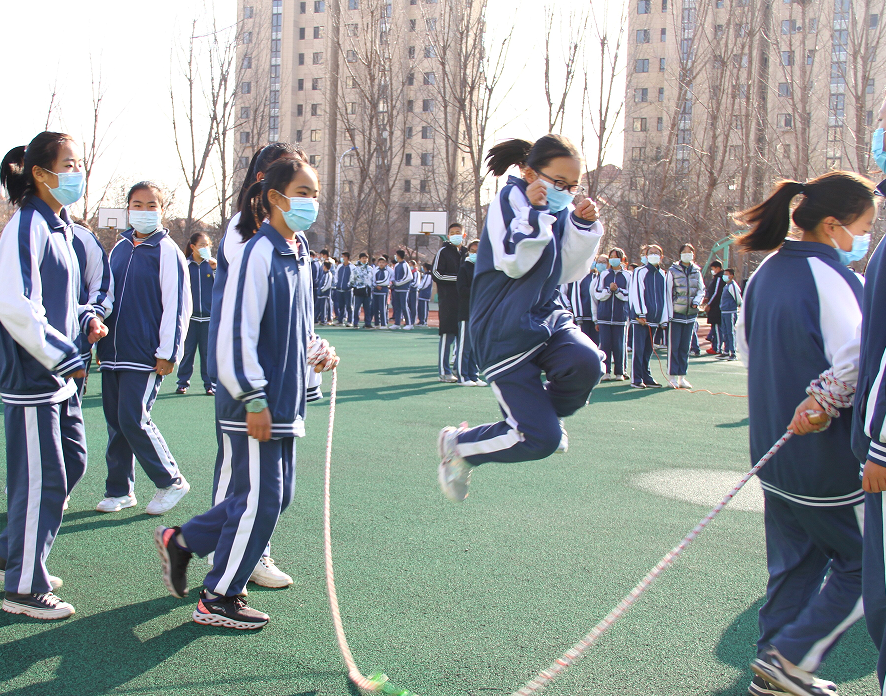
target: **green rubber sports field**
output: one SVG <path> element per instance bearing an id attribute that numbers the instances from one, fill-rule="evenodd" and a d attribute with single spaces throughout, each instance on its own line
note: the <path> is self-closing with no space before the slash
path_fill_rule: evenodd
<path id="1" fill-rule="evenodd" d="M 487 465 L 474 473 L 470 497 L 461 505 L 445 501 L 436 482 L 436 435 L 442 426 L 499 419 L 492 390 L 441 384 L 436 377 L 437 330 L 369 331 L 330 328 L 323 332 L 341 356 L 332 466 L 332 538 L 338 592 L 349 643 L 363 672 L 385 671 L 394 684 L 423 696 L 508 696 L 588 632 L 748 469 L 746 399 L 662 390 L 632 390 L 626 382 L 600 384 L 589 405 L 568 421 L 569 453 L 523 465 Z M 200 389 L 179 397 L 169 377 L 152 414 L 192 487 L 190 495 L 159 521 L 142 513 L 154 489 L 139 467 L 135 476 L 139 507 L 106 516 L 93 510 L 103 496 L 105 431 L 98 373 L 93 372 L 84 406 L 91 467 L 75 491 L 48 564 L 65 582 L 58 594 L 77 608 L 74 618 L 48 623 L 0 612 L 0 693 L 21 696 L 88 696 L 104 694 L 143 696 L 347 696 L 352 693 L 337 647 L 326 598 L 322 540 L 322 488 L 330 377 L 324 375 L 324 400 L 308 406 L 308 435 L 297 443 L 297 495 L 272 538 L 272 556 L 296 581 L 288 590 L 269 590 L 249 585 L 249 604 L 270 614 L 271 622 L 259 632 L 203 627 L 190 620 L 206 561 L 196 558 L 190 568 L 191 597 L 175 600 L 163 588 L 152 533 L 157 524 L 178 525 L 209 506 L 215 450 L 213 403 Z M 759 493 L 752 490 L 737 499 L 588 654 L 545 692 L 552 695 L 659 696 L 746 693 L 766 575 Z M 829 656 L 819 676 L 836 681 L 843 695 L 876 694 L 875 652 L 861 620 Z M 688 377 L 696 389 L 746 394 L 745 375 L 741 363 L 693 357 Z M 6 507 L 1 500 L 0 524 L 6 525 Z"/>

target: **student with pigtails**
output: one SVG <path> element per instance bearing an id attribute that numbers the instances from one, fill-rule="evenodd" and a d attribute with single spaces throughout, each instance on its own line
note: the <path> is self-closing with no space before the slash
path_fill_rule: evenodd
<path id="1" fill-rule="evenodd" d="M 239 629 L 257 629 L 268 623 L 268 615 L 246 606 L 244 589 L 266 549 L 280 515 L 292 501 L 295 481 L 295 438 L 303 436 L 308 372 L 334 369 L 338 362 L 334 349 L 313 333 L 312 276 L 305 232 L 317 218 L 319 185 L 316 171 L 301 159 L 283 158 L 271 165 L 261 182 L 253 184 L 243 202 L 237 230 L 245 242 L 241 254 L 230 265 L 219 318 L 216 357 L 219 381 L 216 397 L 216 422 L 222 434 L 223 457 L 230 462 L 230 489 L 224 499 L 180 527 L 158 527 L 154 536 L 163 566 L 162 579 L 173 596 L 184 597 L 187 593 L 187 567 L 193 553 L 203 557 L 214 553 L 213 565 L 206 578 L 193 617 L 197 623 Z"/>
<path id="2" fill-rule="evenodd" d="M 186 251 L 193 309 L 185 343 L 183 356 L 177 374 L 177 394 L 185 394 L 189 387 L 196 356 L 199 350 L 201 377 L 205 394 L 214 397 L 215 389 L 214 382 L 209 375 L 208 352 L 212 297 L 217 261 L 211 256 L 211 239 L 204 233 L 198 232 L 191 235 Z"/>
<path id="3" fill-rule="evenodd" d="M 480 240 L 471 291 L 470 334 L 476 360 L 497 399 L 503 416 L 501 421 L 472 428 L 465 426 L 443 428 L 437 441 L 441 461 L 437 475 L 444 494 L 452 500 L 465 500 L 473 468 L 488 462 L 520 462 L 542 459 L 567 446 L 562 420 L 585 405 L 593 388 L 600 381 L 602 356 L 596 345 L 575 325 L 571 314 L 558 303 L 558 286 L 583 279 L 596 252 L 602 233 L 595 204 L 582 196 L 580 158 L 575 147 L 561 135 L 546 135 L 534 143 L 513 139 L 494 146 L 486 156 L 489 171 L 497 177 L 518 166 L 520 176 L 511 176 L 491 203 Z"/>
<path id="4" fill-rule="evenodd" d="M 806 182 L 781 181 L 766 201 L 736 216 L 751 230 L 737 239 L 744 251 L 771 252 L 747 282 L 736 331 L 737 348 L 748 369 L 751 462 L 757 462 L 783 434 L 788 424 L 795 434 L 758 474 L 765 496 L 764 525 L 769 577 L 765 601 L 759 612 L 760 635 L 757 644 L 757 658 L 751 665 L 756 676 L 750 687 L 751 694 L 790 693 L 817 696 L 834 696 L 833 684 L 816 680 L 814 673 L 842 635 L 862 614 L 862 522 L 865 517 L 858 459 L 851 448 L 852 407 L 859 367 L 859 335 L 862 319 L 862 284 L 846 264 L 865 257 L 876 212 L 873 184 L 850 172 L 833 171 Z M 831 418 L 824 430 L 809 421 L 807 411 L 824 412 Z M 792 221 L 798 233 L 786 240 Z"/>

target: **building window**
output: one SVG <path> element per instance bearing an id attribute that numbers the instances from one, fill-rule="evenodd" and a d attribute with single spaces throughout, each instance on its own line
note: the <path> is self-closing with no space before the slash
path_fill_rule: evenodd
<path id="1" fill-rule="evenodd" d="M 715 27 L 715 39 L 719 39 L 723 37 L 725 32 L 725 28 L 723 24 L 717 24 Z"/>
<path id="2" fill-rule="evenodd" d="M 347 105 L 347 113 L 350 115 L 356 115 L 357 111 L 357 103 L 355 102 L 348 102 Z"/>
<path id="3" fill-rule="evenodd" d="M 420 180 L 420 192 L 423 193 L 427 193 L 429 190 L 429 180 Z"/>
<path id="4" fill-rule="evenodd" d="M 244 56 L 243 58 L 242 65 L 242 69 L 246 70 L 247 69 L 251 69 L 252 65 L 252 57 L 250 56 Z"/>
<path id="5" fill-rule="evenodd" d="M 249 19 L 253 18 L 254 14 L 254 11 L 252 6 L 245 6 L 243 12 L 243 18 L 245 19 Z"/>
<path id="6" fill-rule="evenodd" d="M 437 18 L 426 18 L 426 29 L 428 32 L 432 31 L 436 31 L 437 27 Z"/>
<path id="7" fill-rule="evenodd" d="M 781 60 L 782 66 L 787 67 L 793 66 L 794 62 L 794 51 L 781 51 Z"/>
<path id="8" fill-rule="evenodd" d="M 251 82 L 243 82 L 241 85 L 241 94 L 250 94 L 251 92 Z"/>
<path id="9" fill-rule="evenodd" d="M 358 10 L 359 8 L 359 0 L 348 0 L 348 9 L 351 10 Z"/>
<path id="10" fill-rule="evenodd" d="M 325 13 L 325 0 L 315 0 L 314 5 L 314 13 Z"/>
<path id="11" fill-rule="evenodd" d="M 320 104 L 316 103 L 312 103 L 314 104 L 311 104 L 311 116 L 314 117 L 318 116 L 319 112 Z"/>
<path id="12" fill-rule="evenodd" d="M 406 139 L 411 139 L 413 136 L 413 127 L 409 126 L 405 128 Z M 411 155 L 407 155 L 407 158 L 411 158 L 411 157 Z"/>
<path id="13" fill-rule="evenodd" d="M 433 128 L 430 126 L 422 126 L 422 139 L 433 139 L 434 135 L 433 134 Z"/>
<path id="14" fill-rule="evenodd" d="M 735 24 L 734 29 L 736 38 L 744 38 L 748 36 L 749 29 L 749 25 L 745 23 L 746 24 Z"/>
<path id="15" fill-rule="evenodd" d="M 356 63 L 358 59 L 358 55 L 356 51 L 352 49 L 348 49 L 346 54 L 346 58 L 347 62 L 352 63 Z"/>
<path id="16" fill-rule="evenodd" d="M 304 40 L 306 37 L 306 30 L 304 27 L 300 27 L 298 31 L 299 33 L 299 37 L 298 35 L 299 40 Z"/>
<path id="17" fill-rule="evenodd" d="M 777 128 L 792 129 L 793 127 L 793 121 L 792 114 L 777 114 Z"/>
<path id="18" fill-rule="evenodd" d="M 667 0 L 662 0 L 661 4 L 662 12 L 667 12 Z"/>
<path id="19" fill-rule="evenodd" d="M 663 87 L 658 88 L 658 100 L 659 102 L 663 102 L 665 97 L 665 91 Z"/>
<path id="20" fill-rule="evenodd" d="M 663 117 L 657 117 L 657 123 L 656 127 L 659 132 L 663 131 L 664 120 Z"/>
<path id="21" fill-rule="evenodd" d="M 633 132 L 647 132 L 647 118 L 633 118 Z"/>
<path id="22" fill-rule="evenodd" d="M 247 106 L 240 107 L 240 119 L 249 119 L 251 116 L 251 107 Z"/>
<path id="23" fill-rule="evenodd" d="M 435 72 L 425 72 L 424 74 L 424 78 L 423 85 L 436 85 Z"/>
<path id="24" fill-rule="evenodd" d="M 415 81 L 415 78 L 414 73 L 410 73 L 408 74 L 407 75 L 407 86 L 413 86 Z"/>
<path id="25" fill-rule="evenodd" d="M 432 99 L 423 99 L 422 110 L 424 112 L 433 112 L 435 107 L 434 100 Z"/>
<path id="26" fill-rule="evenodd" d="M 357 37 L 359 34 L 359 24 L 347 24 L 346 27 L 346 33 L 348 37 Z"/>
<path id="27" fill-rule="evenodd" d="M 245 44 L 251 44 L 252 42 L 252 32 L 245 32 L 242 36 L 242 43 Z"/>
<path id="28" fill-rule="evenodd" d="M 311 142 L 320 142 L 322 133 L 320 129 L 311 130 L 310 137 Z"/>
<path id="29" fill-rule="evenodd" d="M 871 126 L 873 121 L 873 111 L 869 109 L 866 113 L 865 122 L 867 126 Z"/>
<path id="30" fill-rule="evenodd" d="M 237 162 L 237 169 L 247 169 L 251 158 L 244 156 L 239 156 Z"/>
<path id="31" fill-rule="evenodd" d="M 295 137 L 296 142 L 298 143 L 302 142 L 302 134 L 303 134 L 302 130 L 296 130 Z"/>
<path id="32" fill-rule="evenodd" d="M 421 153 L 421 166 L 433 166 L 433 153 Z"/>
<path id="33" fill-rule="evenodd" d="M 300 78 L 297 81 L 297 91 L 304 91 L 304 79 Z"/>
<path id="34" fill-rule="evenodd" d="M 320 156 L 316 155 L 310 155 L 309 158 L 309 162 L 312 167 L 318 167 L 320 163 Z"/>
<path id="35" fill-rule="evenodd" d="M 790 83 L 778 83 L 778 95 L 781 97 L 792 97 L 792 88 Z"/>
<path id="36" fill-rule="evenodd" d="M 417 27 L 417 20 L 415 19 L 410 19 L 409 22 L 409 31 L 411 32 L 415 32 Z"/>
<path id="37" fill-rule="evenodd" d="M 270 69 L 270 76 L 273 78 L 279 78 L 280 76 L 280 65 L 272 65 Z"/>
<path id="38" fill-rule="evenodd" d="M 660 33 L 660 42 L 666 42 L 667 34 L 667 29 L 665 28 L 661 28 Z"/>
<path id="39" fill-rule="evenodd" d="M 251 140 L 251 132 L 243 131 L 239 133 L 240 137 L 240 144 L 250 144 Z"/>
<path id="40" fill-rule="evenodd" d="M 407 166 L 411 166 L 412 164 L 412 155 L 411 153 L 407 153 L 406 155 L 405 153 L 405 165 Z"/>
<path id="41" fill-rule="evenodd" d="M 316 26 L 314 27 L 313 28 L 313 38 L 316 39 L 322 39 L 323 37 L 323 26 Z"/>
<path id="42" fill-rule="evenodd" d="M 302 67 L 305 63 L 305 54 L 303 53 L 299 53 L 298 56 L 298 65 Z"/>
<path id="43" fill-rule="evenodd" d="M 651 14 L 651 0 L 638 0 L 637 9 L 637 14 Z"/>
<path id="44" fill-rule="evenodd" d="M 876 29 L 879 24 L 879 14 L 871 14 L 869 18 L 869 29 Z"/>
<path id="45" fill-rule="evenodd" d="M 304 112 L 304 108 L 303 104 L 298 104 L 296 107 L 296 113 L 297 117 L 302 117 Z"/>
<path id="46" fill-rule="evenodd" d="M 416 53 L 415 46 L 409 46 L 407 50 L 408 58 L 412 60 L 413 59 L 415 59 Z"/>
<path id="47" fill-rule="evenodd" d="M 436 48 L 432 45 L 427 45 L 424 50 L 424 58 L 436 58 Z"/>
<path id="48" fill-rule="evenodd" d="M 733 61 L 734 67 L 739 68 L 748 68 L 748 54 L 734 54 L 733 57 Z"/>
<path id="49" fill-rule="evenodd" d="M 413 113 L 414 111 L 414 101 L 412 100 L 407 100 L 406 107 L 407 114 L 408 113 Z"/>
<path id="50" fill-rule="evenodd" d="M 641 44 L 645 44 L 650 42 L 650 31 L 647 29 L 636 30 L 636 43 Z"/>
<path id="51" fill-rule="evenodd" d="M 634 101 L 638 103 L 643 102 L 648 102 L 648 88 L 634 88 Z"/>
<path id="52" fill-rule="evenodd" d="M 346 88 L 351 89 L 356 89 L 358 85 L 356 77 L 352 76 L 346 76 Z"/>
<path id="53" fill-rule="evenodd" d="M 815 50 L 813 49 L 809 49 L 811 50 L 807 50 L 807 54 L 806 61 L 807 65 L 813 65 L 814 61 L 815 54 Z"/>
<path id="54" fill-rule="evenodd" d="M 661 72 L 665 72 L 666 66 L 666 59 L 663 57 L 659 59 L 659 71 Z"/>
<path id="55" fill-rule="evenodd" d="M 306 14 L 306 7 L 307 3 L 305 2 L 300 2 L 300 14 Z"/>
<path id="56" fill-rule="evenodd" d="M 866 93 L 869 94 L 874 94 L 875 88 L 875 82 L 874 78 L 870 78 L 868 81 L 866 88 Z"/>
<path id="57" fill-rule="evenodd" d="M 323 52 L 314 52 L 312 57 L 312 61 L 314 65 L 321 65 L 323 62 Z"/>
<path id="58" fill-rule="evenodd" d="M 404 184 L 403 189 L 404 193 L 409 193 L 411 190 L 411 180 L 407 179 L 405 179 L 403 183 Z"/>
<path id="59" fill-rule="evenodd" d="M 811 18 L 807 24 L 807 33 L 817 33 L 817 18 Z"/>
<path id="60" fill-rule="evenodd" d="M 641 162 L 645 160 L 645 147 L 632 147 L 632 161 L 637 162 Z"/>
<path id="61" fill-rule="evenodd" d="M 322 78 L 312 78 L 312 90 L 321 90 L 322 88 Z"/>

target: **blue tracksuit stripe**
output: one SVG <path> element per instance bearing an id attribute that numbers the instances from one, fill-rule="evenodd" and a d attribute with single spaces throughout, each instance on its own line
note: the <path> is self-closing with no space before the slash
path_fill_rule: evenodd
<path id="1" fill-rule="evenodd" d="M 248 245 L 241 257 L 241 262 L 236 294 L 233 306 L 233 359 L 234 373 L 242 395 L 258 395 L 250 398 L 265 398 L 261 386 L 253 386 L 246 376 L 243 353 L 243 310 L 244 292 L 247 276 L 245 272 L 254 249 L 254 245 Z M 259 289 L 254 287 L 250 291 L 254 292 Z"/>

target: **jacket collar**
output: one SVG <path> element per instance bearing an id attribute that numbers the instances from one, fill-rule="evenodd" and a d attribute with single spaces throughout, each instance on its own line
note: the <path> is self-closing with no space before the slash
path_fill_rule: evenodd
<path id="1" fill-rule="evenodd" d="M 805 256 L 825 256 L 833 259 L 839 262 L 840 258 L 836 249 L 827 244 L 819 242 L 807 242 L 795 240 L 786 240 L 780 251 Z"/>
<path id="2" fill-rule="evenodd" d="M 275 251 L 281 255 L 296 255 L 296 251 L 288 242 L 270 223 L 266 221 L 261 226 L 256 234 L 266 237 L 270 241 L 274 247 Z M 298 261 L 301 262 L 308 256 L 308 244 L 306 238 L 300 232 L 295 235 L 300 240 Z"/>
<path id="3" fill-rule="evenodd" d="M 62 207 L 59 216 L 54 212 L 51 207 L 36 195 L 30 195 L 23 203 L 22 207 L 30 207 L 37 211 L 45 220 L 49 227 L 56 232 L 64 232 L 67 227 L 72 224 L 70 216 L 66 208 Z"/>
<path id="4" fill-rule="evenodd" d="M 164 237 L 168 236 L 168 230 L 165 228 L 160 228 L 153 232 L 147 237 L 139 239 L 139 245 L 154 246 L 158 246 Z M 120 236 L 135 245 L 134 237 L 135 235 L 135 230 L 130 228 L 121 233 Z"/>

